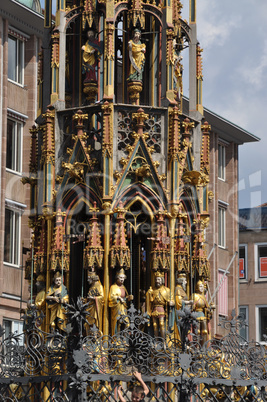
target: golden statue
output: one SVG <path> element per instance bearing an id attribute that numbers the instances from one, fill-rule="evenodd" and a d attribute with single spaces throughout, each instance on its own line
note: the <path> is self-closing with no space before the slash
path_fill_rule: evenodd
<path id="1" fill-rule="evenodd" d="M 175 38 L 173 42 L 174 52 L 174 89 L 177 93 L 178 101 L 180 101 L 183 94 L 183 67 L 181 63 L 183 57 L 180 55 L 179 46 L 176 41 L 176 39 Z"/>
<path id="2" fill-rule="evenodd" d="M 190 304 L 190 300 L 189 302 L 186 291 L 187 283 L 187 279 L 185 274 L 179 274 L 177 278 L 177 284 L 175 290 L 175 306 L 176 310 L 181 310 L 184 304 Z"/>
<path id="3" fill-rule="evenodd" d="M 133 39 L 131 39 L 128 43 L 129 54 L 130 60 L 130 67 L 128 81 L 142 81 L 142 75 L 144 67 L 145 61 L 146 44 L 140 42 L 141 34 L 140 30 L 136 29 L 134 31 Z"/>
<path id="4" fill-rule="evenodd" d="M 94 274 L 88 274 L 88 283 L 90 286 L 85 302 L 89 304 L 87 310 L 88 314 L 87 319 L 87 323 L 85 325 L 86 334 L 89 336 L 90 328 L 94 323 L 98 329 L 102 332 L 103 315 L 104 299 L 104 294 L 103 287 L 99 279 L 99 276 Z"/>
<path id="5" fill-rule="evenodd" d="M 202 338 L 202 343 L 204 343 L 208 340 L 208 336 L 209 332 L 208 324 L 212 317 L 213 311 L 215 308 L 214 304 L 212 303 L 209 305 L 204 293 L 205 288 L 204 284 L 200 279 L 197 283 L 195 291 L 197 292 L 192 295 L 193 304 L 192 309 L 192 310 L 196 312 L 198 316 L 197 319 L 199 323 L 199 329 L 198 331 Z"/>
<path id="6" fill-rule="evenodd" d="M 150 288 L 147 292 L 146 297 L 146 304 L 147 312 L 152 319 L 153 328 L 155 338 L 159 335 L 163 338 L 165 338 L 166 334 L 167 319 L 168 311 L 168 306 L 174 306 L 174 302 L 171 297 L 170 289 L 163 285 L 164 281 L 164 274 L 158 271 L 157 271 L 155 275 L 155 289 Z"/>
<path id="7" fill-rule="evenodd" d="M 177 284 L 175 290 L 175 312 L 176 318 L 175 333 L 175 337 L 176 339 L 180 339 L 181 337 L 179 323 L 178 325 L 177 321 L 179 318 L 177 311 L 182 310 L 185 305 L 192 305 L 193 301 L 192 300 L 188 300 L 188 297 L 186 292 L 187 286 L 187 279 L 186 274 L 180 273 L 177 277 Z"/>
<path id="8" fill-rule="evenodd" d="M 100 45 L 98 41 L 95 37 L 94 31 L 91 28 L 87 33 L 88 40 L 86 41 L 85 45 L 82 46 L 83 54 L 83 61 L 82 65 L 83 71 L 86 75 L 84 82 L 92 82 L 90 81 L 96 82 L 96 68 L 98 61 L 98 59 L 101 53 L 100 49 Z"/>
<path id="9" fill-rule="evenodd" d="M 62 284 L 62 280 L 61 273 L 58 271 L 54 274 L 53 283 L 47 292 L 46 300 L 48 304 L 48 308 L 50 311 L 50 326 L 51 330 L 60 329 L 58 330 L 65 331 L 66 321 L 64 304 L 69 302 L 69 298 L 68 297 L 67 288 Z"/>
<path id="10" fill-rule="evenodd" d="M 112 337 L 117 332 L 121 331 L 121 326 L 122 324 L 117 321 L 120 315 L 127 315 L 127 301 L 133 300 L 133 296 L 128 294 L 127 290 L 123 284 L 126 276 L 122 268 L 116 275 L 116 283 L 110 287 L 109 296 L 109 306 L 111 310 L 111 333 Z M 129 327 L 129 322 L 126 322 L 126 327 Z"/>
<path id="11" fill-rule="evenodd" d="M 41 315 L 45 316 L 46 306 L 46 298 L 45 283 L 45 279 L 44 275 L 40 274 L 36 279 L 36 288 L 37 294 L 36 296 L 34 305 L 36 306 L 37 310 L 37 317 L 40 317 L 39 323 L 40 327 L 41 330 L 44 331 L 45 327 L 44 328 L 45 320 L 41 318 Z"/>

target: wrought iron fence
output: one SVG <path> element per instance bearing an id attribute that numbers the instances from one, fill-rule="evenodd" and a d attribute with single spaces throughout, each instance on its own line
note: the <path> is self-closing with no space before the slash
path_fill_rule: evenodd
<path id="1" fill-rule="evenodd" d="M 75 305 L 67 305 L 68 324 L 65 333 L 46 333 L 40 330 L 40 317 L 35 309 L 28 310 L 25 316 L 24 334 L 24 345 L 21 346 L 21 334 L 11 334 L 7 337 L 1 328 L 0 359 L 0 401 L 118 401 L 118 388 L 120 384 L 125 401 L 131 401 L 131 388 L 136 380 L 133 374 L 134 370 L 140 372 L 149 389 L 146 401 L 189 401 L 193 397 L 199 401 L 212 401 L 221 402 L 228 401 L 266 401 L 267 371 L 267 356 L 265 346 L 255 342 L 246 342 L 238 333 L 243 317 L 234 317 L 229 321 L 225 320 L 220 324 L 229 329 L 229 334 L 220 340 L 212 339 L 202 345 L 201 340 L 193 331 L 197 324 L 194 314 L 187 308 L 179 312 L 178 324 L 181 339 L 175 339 L 172 333 L 168 333 L 165 339 L 152 337 L 146 331 L 148 317 L 137 312 L 132 305 L 128 311 L 128 316 L 119 317 L 126 323 L 126 329 L 112 336 L 103 336 L 96 327 L 92 327 L 90 334 L 86 336 L 83 327 L 86 320 L 86 307 L 80 298 Z"/>

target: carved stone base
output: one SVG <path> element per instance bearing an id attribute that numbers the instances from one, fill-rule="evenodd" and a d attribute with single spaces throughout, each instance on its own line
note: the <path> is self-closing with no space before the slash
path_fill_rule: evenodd
<path id="1" fill-rule="evenodd" d="M 85 93 L 86 97 L 87 100 L 89 104 L 95 103 L 95 99 L 98 92 L 98 86 L 97 82 L 85 82 L 84 85 L 83 92 Z"/>
<path id="2" fill-rule="evenodd" d="M 131 103 L 135 105 L 139 105 L 140 98 L 140 94 L 142 90 L 142 82 L 138 81 L 129 81 L 128 84 L 128 90 L 130 101 Z"/>

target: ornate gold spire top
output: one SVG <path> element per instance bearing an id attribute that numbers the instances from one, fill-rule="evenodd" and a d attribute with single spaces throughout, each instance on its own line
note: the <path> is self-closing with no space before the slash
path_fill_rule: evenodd
<path id="1" fill-rule="evenodd" d="M 118 268 L 123 268 L 127 269 L 130 268 L 130 250 L 127 244 L 125 214 L 126 210 L 122 207 L 122 203 L 120 201 L 119 207 L 114 211 L 117 212 L 117 219 L 115 227 L 115 232 L 113 245 L 110 250 L 111 262 L 111 267 L 113 268 L 117 267 Z"/>
<path id="2" fill-rule="evenodd" d="M 90 209 L 90 213 L 91 211 L 93 215 L 90 221 L 90 226 L 88 242 L 85 248 L 84 253 L 84 268 L 89 269 L 102 268 L 102 264 L 103 260 L 104 250 L 101 243 L 101 238 L 99 222 L 97 214 L 98 210 L 96 206 L 96 202 L 94 202 L 94 206 Z"/>
<path id="3" fill-rule="evenodd" d="M 190 137 L 192 135 L 191 131 L 193 127 L 194 129 L 194 122 L 190 121 L 189 118 L 185 118 L 185 119 L 182 124 L 182 126 L 184 129 L 183 136 L 188 137 Z"/>

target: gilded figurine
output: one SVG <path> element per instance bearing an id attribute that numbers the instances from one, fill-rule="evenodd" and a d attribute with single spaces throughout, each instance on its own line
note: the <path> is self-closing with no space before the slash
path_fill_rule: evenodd
<path id="1" fill-rule="evenodd" d="M 87 310 L 88 314 L 87 318 L 87 322 L 85 325 L 86 334 L 88 335 L 90 331 L 90 327 L 94 325 L 102 332 L 103 315 L 104 299 L 104 292 L 103 287 L 99 279 L 99 276 L 95 274 L 88 274 L 88 283 L 90 286 L 85 302 L 89 304 Z"/>
<path id="2" fill-rule="evenodd" d="M 34 305 L 36 306 L 37 310 L 37 317 L 39 318 L 38 322 L 40 325 L 41 330 L 44 330 L 44 321 L 42 316 L 46 315 L 45 314 L 46 308 L 46 298 L 45 283 L 45 279 L 44 275 L 40 274 L 36 279 L 36 291 L 37 293 L 35 299 Z"/>
<path id="3" fill-rule="evenodd" d="M 184 305 L 188 305 L 193 303 L 192 301 L 188 300 L 188 297 L 186 292 L 187 286 L 187 279 L 185 274 L 179 274 L 177 277 L 177 284 L 175 290 L 175 306 L 176 310 L 180 310 L 182 309 Z"/>
<path id="4" fill-rule="evenodd" d="M 95 82 L 97 81 L 96 74 L 96 69 L 99 57 L 100 57 L 101 53 L 100 49 L 100 45 L 98 41 L 95 37 L 95 33 L 91 28 L 87 33 L 87 38 L 86 44 L 82 46 L 83 54 L 82 59 L 83 57 L 82 68 L 86 75 L 85 78 L 84 83 L 91 82 Z"/>
<path id="5" fill-rule="evenodd" d="M 193 293 L 192 297 L 193 303 L 192 310 L 196 312 L 198 316 L 197 319 L 199 323 L 199 329 L 198 331 L 202 338 L 202 343 L 204 343 L 208 340 L 208 336 L 209 332 L 208 324 L 212 317 L 215 307 L 213 303 L 209 304 L 205 296 L 204 292 L 205 288 L 204 284 L 200 279 L 197 283 L 195 291 L 197 293 Z"/>
<path id="6" fill-rule="evenodd" d="M 109 296 L 109 306 L 111 310 L 111 334 L 112 336 L 118 332 L 122 330 L 122 324 L 118 320 L 121 315 L 127 316 L 127 301 L 133 300 L 133 296 L 128 294 L 127 290 L 123 284 L 126 277 L 123 269 L 122 269 L 116 273 L 116 283 L 110 287 Z M 127 327 L 129 326 L 129 322 L 126 317 L 125 322 L 126 322 L 125 326 Z"/>
<path id="7" fill-rule="evenodd" d="M 155 289 L 150 288 L 147 292 L 146 297 L 146 307 L 148 315 L 152 318 L 152 323 L 155 337 L 162 336 L 160 337 L 165 338 L 166 334 L 167 321 L 168 311 L 168 306 L 174 306 L 174 302 L 171 298 L 171 293 L 169 288 L 164 285 L 164 274 L 158 271 L 157 271 L 155 275 Z"/>
<path id="8" fill-rule="evenodd" d="M 54 274 L 53 283 L 47 292 L 46 299 L 48 306 L 49 311 L 50 309 L 50 328 L 52 332 L 56 329 L 63 331 L 65 330 L 66 322 L 65 311 L 64 304 L 68 303 L 69 299 L 67 289 L 62 283 L 61 273 L 58 271 Z"/>
<path id="9" fill-rule="evenodd" d="M 181 64 L 183 58 L 180 54 L 180 53 L 177 49 L 177 44 L 175 38 L 173 43 L 174 49 L 174 89 L 177 93 L 178 101 L 180 101 L 183 94 L 183 78 L 182 80 L 183 74 L 183 67 L 182 62 Z"/>
<path id="10" fill-rule="evenodd" d="M 130 67 L 128 81 L 142 81 L 143 76 L 142 78 L 145 63 L 145 59 L 146 45 L 140 41 L 141 35 L 141 34 L 140 30 L 136 29 L 133 32 L 133 37 L 128 43 L 129 54 L 130 62 Z"/>
<path id="11" fill-rule="evenodd" d="M 176 315 L 175 336 L 178 340 L 179 339 L 181 338 L 180 329 L 178 322 L 179 317 L 178 312 L 179 310 L 183 310 L 184 306 L 187 305 L 192 305 L 193 301 L 192 300 L 188 300 L 188 297 L 186 292 L 187 288 L 187 279 L 186 274 L 182 273 L 179 273 L 177 277 L 177 284 L 175 290 L 175 313 L 176 311 L 175 317 Z"/>

